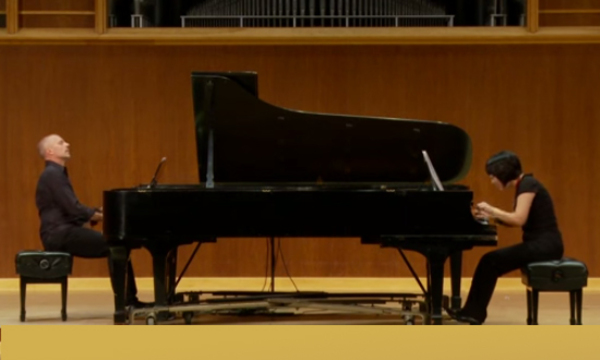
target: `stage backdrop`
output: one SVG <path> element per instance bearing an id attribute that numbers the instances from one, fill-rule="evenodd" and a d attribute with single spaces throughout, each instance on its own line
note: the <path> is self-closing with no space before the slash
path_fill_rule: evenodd
<path id="1" fill-rule="evenodd" d="M 36 144 L 45 134 L 58 133 L 71 143 L 72 161 L 68 164 L 70 176 L 81 201 L 91 206 L 101 206 L 103 189 L 134 186 L 149 181 L 161 156 L 169 158 L 159 181 L 166 183 L 198 183 L 190 76 L 191 71 L 258 71 L 260 97 L 273 105 L 305 111 L 443 121 L 461 126 L 473 139 L 473 167 L 464 182 L 475 192 L 475 202 L 486 201 L 509 210 L 513 203 L 513 191 L 499 192 L 493 187 L 484 171 L 484 161 L 493 153 L 506 148 L 521 154 L 525 169 L 541 179 L 553 196 L 568 255 L 586 261 L 593 276 L 600 276 L 600 228 L 596 225 L 600 215 L 599 119 L 600 46 L 577 45 L 541 46 L 426 46 L 202 47 L 151 47 L 7 46 L 0 48 L 0 174 L 0 277 L 14 277 L 14 255 L 22 249 L 40 249 L 39 226 L 34 199 L 36 181 L 44 166 L 36 151 Z M 291 276 L 393 277 L 410 275 L 396 251 L 361 245 L 359 239 L 281 239 L 281 247 Z M 188 274 L 192 276 L 263 276 L 265 271 L 266 239 L 223 240 L 202 247 Z M 106 260 L 76 260 L 74 276 L 107 276 Z M 143 249 L 132 254 L 138 277 L 151 275 L 151 259 Z M 491 248 L 481 248 L 465 253 L 463 276 L 471 276 L 481 255 Z M 500 247 L 520 242 L 520 230 L 501 228 L 499 234 Z M 425 275 L 422 256 L 410 254 L 418 271 Z M 182 264 L 193 247 L 188 246 L 179 251 Z M 285 276 L 284 268 L 279 260 L 278 275 Z M 204 225 L 199 218 L 198 231 Z"/>

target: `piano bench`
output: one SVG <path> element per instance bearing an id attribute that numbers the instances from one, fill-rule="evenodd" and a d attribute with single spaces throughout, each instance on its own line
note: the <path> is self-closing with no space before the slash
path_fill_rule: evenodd
<path id="1" fill-rule="evenodd" d="M 34 250 L 26 250 L 18 253 L 15 259 L 16 271 L 20 278 L 20 306 L 21 304 L 20 319 L 21 323 L 25 321 L 25 303 L 27 284 L 61 284 L 61 294 L 62 306 L 61 313 L 62 321 L 66 321 L 67 317 L 66 310 L 67 293 L 68 277 L 71 273 L 72 269 L 72 258 L 70 254 L 61 252 L 50 252 Z"/>
<path id="2" fill-rule="evenodd" d="M 563 258 L 560 260 L 537 262 L 531 263 L 521 269 L 522 277 L 522 282 L 527 288 L 527 325 L 538 325 L 537 321 L 539 292 L 570 292 L 570 325 L 582 325 L 582 289 L 587 286 L 588 274 L 587 266 L 583 262 L 569 258 Z"/>

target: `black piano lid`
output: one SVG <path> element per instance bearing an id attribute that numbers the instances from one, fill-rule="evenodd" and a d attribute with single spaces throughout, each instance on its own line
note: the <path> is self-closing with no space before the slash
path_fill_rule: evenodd
<path id="1" fill-rule="evenodd" d="M 463 130 L 451 124 L 431 121 L 315 113 L 287 109 L 274 106 L 258 98 L 257 72 L 193 72 L 192 77 L 198 164 L 200 182 L 206 184 L 212 136 L 212 172 L 215 184 L 332 184 L 423 184 L 431 179 L 421 151 L 427 151 L 441 181 L 446 184 L 460 181 L 469 172 L 472 152 L 470 136 Z"/>

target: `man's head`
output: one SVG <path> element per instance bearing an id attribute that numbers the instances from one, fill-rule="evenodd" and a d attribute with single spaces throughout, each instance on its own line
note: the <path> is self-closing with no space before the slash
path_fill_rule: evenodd
<path id="1" fill-rule="evenodd" d="M 517 155 L 508 151 L 502 151 L 493 155 L 486 163 L 486 173 L 490 176 L 492 183 L 500 189 L 505 188 L 510 182 L 518 179 L 522 172 L 521 164 Z"/>
<path id="2" fill-rule="evenodd" d="M 64 165 L 66 161 L 70 158 L 69 144 L 63 139 L 59 135 L 54 134 L 44 137 L 38 144 L 38 150 L 40 155 L 44 160 L 51 161 Z"/>

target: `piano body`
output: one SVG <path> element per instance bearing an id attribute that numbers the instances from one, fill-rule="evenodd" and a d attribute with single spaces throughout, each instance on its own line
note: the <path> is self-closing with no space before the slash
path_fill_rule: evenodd
<path id="1" fill-rule="evenodd" d="M 199 244 L 216 241 L 220 237 L 237 238 L 260 237 L 313 237 L 360 238 L 362 243 L 397 248 L 406 262 L 402 250 L 417 251 L 427 258 L 428 285 L 426 290 L 420 283 L 429 300 L 432 323 L 440 324 L 442 317 L 444 263 L 450 257 L 452 273 L 452 307 L 460 307 L 461 252 L 477 246 L 493 246 L 497 244 L 496 227 L 478 222 L 471 213 L 473 194 L 466 186 L 456 184 L 469 170 L 471 159 L 470 137 L 460 128 L 446 123 L 398 119 L 312 113 L 285 109 L 268 104 L 258 97 L 256 72 L 192 74 L 199 185 L 158 184 L 105 191 L 103 195 L 104 220 L 103 233 L 109 243 L 114 264 L 112 279 L 116 285 L 114 323 L 126 323 L 125 298 L 126 265 L 131 249 L 144 248 L 152 254 L 156 306 L 166 306 L 172 301 L 176 286 L 175 273 L 178 246 L 193 243 Z M 427 151 L 445 188 L 436 192 L 429 183 L 430 173 L 421 153 Z"/>

